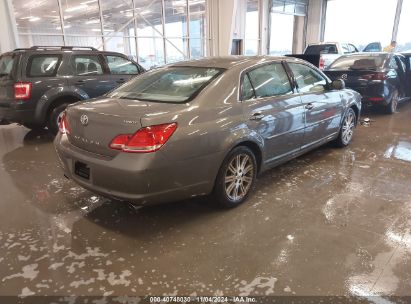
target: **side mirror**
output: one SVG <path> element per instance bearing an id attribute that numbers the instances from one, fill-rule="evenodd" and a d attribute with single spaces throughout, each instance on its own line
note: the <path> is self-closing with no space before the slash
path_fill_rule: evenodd
<path id="1" fill-rule="evenodd" d="M 331 85 L 331 89 L 336 90 L 341 90 L 345 89 L 345 84 L 344 80 L 340 79 L 339 79 L 332 81 Z"/>

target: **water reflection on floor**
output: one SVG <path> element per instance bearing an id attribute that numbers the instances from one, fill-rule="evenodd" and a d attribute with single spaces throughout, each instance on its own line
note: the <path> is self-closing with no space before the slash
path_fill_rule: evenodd
<path id="1" fill-rule="evenodd" d="M 394 116 L 371 113 L 371 126 L 358 128 L 352 145 L 344 150 L 326 146 L 266 173 L 259 179 L 255 191 L 247 203 L 234 210 L 226 211 L 217 210 L 204 198 L 135 210 L 128 205 L 103 199 L 79 187 L 62 176 L 52 144 L 52 138 L 45 133 L 35 133 L 16 125 L 0 126 L 0 295 L 130 295 L 154 294 L 183 295 L 356 295 L 364 297 L 394 295 L 411 295 L 411 151 L 411 104 L 404 104 Z"/>

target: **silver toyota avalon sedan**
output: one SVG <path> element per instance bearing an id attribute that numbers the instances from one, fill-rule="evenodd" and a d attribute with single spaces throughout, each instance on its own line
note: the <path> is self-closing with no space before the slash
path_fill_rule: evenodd
<path id="1" fill-rule="evenodd" d="M 346 88 L 342 80 L 332 81 L 317 68 L 304 61 L 291 58 L 261 56 L 257 57 L 227 57 L 209 58 L 173 64 L 140 75 L 105 96 L 69 106 L 61 119 L 60 131 L 55 140 L 55 146 L 66 176 L 85 188 L 106 197 L 142 204 L 149 204 L 180 200 L 201 195 L 211 194 L 215 202 L 225 207 L 235 207 L 246 200 L 259 173 L 298 156 L 331 140 L 341 147 L 347 146 L 351 141 L 361 110 L 361 95 Z"/>

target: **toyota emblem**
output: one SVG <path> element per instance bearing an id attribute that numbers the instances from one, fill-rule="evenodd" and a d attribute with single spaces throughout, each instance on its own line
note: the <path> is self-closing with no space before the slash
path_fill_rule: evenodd
<path id="1" fill-rule="evenodd" d="M 348 79 L 348 75 L 346 74 L 342 74 L 341 77 L 342 80 L 347 80 Z"/>
<path id="2" fill-rule="evenodd" d="M 80 121 L 83 126 L 87 126 L 89 121 L 89 119 L 87 115 L 83 114 L 82 116 L 81 114 Z"/>

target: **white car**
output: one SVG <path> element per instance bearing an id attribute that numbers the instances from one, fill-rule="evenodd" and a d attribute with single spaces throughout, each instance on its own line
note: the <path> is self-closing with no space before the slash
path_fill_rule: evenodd
<path id="1" fill-rule="evenodd" d="M 358 49 L 354 45 L 349 43 L 331 42 L 321 42 L 319 43 L 309 44 L 304 51 L 304 55 L 321 55 L 320 59 L 319 68 L 323 70 L 325 69 L 341 56 L 344 55 L 358 52 Z"/>

